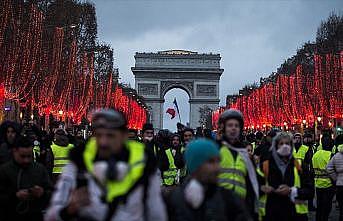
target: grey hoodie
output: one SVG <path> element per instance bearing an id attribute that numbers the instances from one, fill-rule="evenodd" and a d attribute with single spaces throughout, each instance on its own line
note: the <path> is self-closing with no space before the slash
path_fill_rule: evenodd
<path id="1" fill-rule="evenodd" d="M 45 221 L 60 221 L 64 220 L 60 216 L 60 211 L 68 205 L 70 198 L 70 192 L 75 189 L 76 185 L 77 167 L 72 162 L 65 166 L 56 186 L 56 189 L 51 200 L 50 205 L 45 216 Z M 142 200 L 144 190 L 143 185 L 138 185 L 129 195 L 125 204 L 119 205 L 114 215 L 111 219 L 111 221 L 143 221 L 143 209 L 144 211 Z M 101 189 L 97 183 L 89 175 L 88 180 L 88 190 L 90 194 L 90 198 L 91 204 L 79 211 L 79 217 L 89 218 L 96 221 L 100 221 L 105 220 L 108 209 L 108 205 L 101 201 L 102 193 Z M 145 211 L 147 215 L 147 220 L 152 220 L 167 221 L 165 207 L 160 192 L 160 178 L 155 174 L 150 177 L 147 200 L 147 211 Z"/>
<path id="2" fill-rule="evenodd" d="M 336 148 L 340 151 L 334 155 L 328 164 L 326 169 L 331 179 L 335 181 L 337 186 L 343 186 L 343 143 Z"/>

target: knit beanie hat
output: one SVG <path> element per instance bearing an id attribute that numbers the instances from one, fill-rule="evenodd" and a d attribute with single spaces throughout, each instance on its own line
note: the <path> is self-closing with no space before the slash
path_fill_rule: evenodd
<path id="1" fill-rule="evenodd" d="M 185 158 L 187 170 L 191 173 L 195 172 L 200 166 L 213 157 L 219 157 L 219 149 L 218 145 L 214 142 L 210 140 L 206 139 L 198 139 L 191 142 L 187 145 L 184 157 Z"/>

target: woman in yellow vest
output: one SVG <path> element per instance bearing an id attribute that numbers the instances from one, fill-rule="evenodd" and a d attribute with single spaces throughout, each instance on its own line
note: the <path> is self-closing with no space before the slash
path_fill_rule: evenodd
<path id="1" fill-rule="evenodd" d="M 292 152 L 294 148 L 292 138 L 288 133 L 281 132 L 273 139 L 273 143 L 271 149 L 271 156 L 269 160 L 263 162 L 263 173 L 266 179 L 266 185 L 261 188 L 267 195 L 265 221 L 297 221 L 308 220 L 307 214 L 308 212 L 307 201 L 313 197 L 314 192 L 313 183 L 309 175 L 308 171 L 303 171 L 298 161 L 294 159 Z"/>

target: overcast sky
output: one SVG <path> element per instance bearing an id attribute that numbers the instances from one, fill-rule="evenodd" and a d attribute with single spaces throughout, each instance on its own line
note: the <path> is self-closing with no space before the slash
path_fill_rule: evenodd
<path id="1" fill-rule="evenodd" d="M 220 94 L 221 104 L 225 104 L 225 98 L 227 94 L 237 93 L 240 88 L 246 84 L 258 81 L 261 76 L 265 77 L 277 69 L 284 60 L 295 54 L 297 49 L 305 42 L 314 40 L 317 28 L 322 20 L 327 18 L 332 11 L 343 12 L 343 0 L 331 1 L 312 0 L 304 1 L 248 1 L 206 0 L 93 0 L 96 8 L 99 40 L 109 44 L 114 48 L 115 64 L 119 69 L 121 82 L 129 83 L 134 88 L 134 77 L 130 69 L 134 64 L 134 52 L 156 52 L 161 50 L 180 49 L 195 51 L 202 53 L 221 53 L 221 67 L 225 69 L 220 82 Z M 165 109 L 172 106 L 172 101 L 176 96 L 182 113 L 182 121 L 188 122 L 189 107 L 187 94 L 180 89 L 169 91 L 166 96 Z M 167 120 L 168 115 L 164 113 L 165 127 L 174 130 L 176 121 Z"/>

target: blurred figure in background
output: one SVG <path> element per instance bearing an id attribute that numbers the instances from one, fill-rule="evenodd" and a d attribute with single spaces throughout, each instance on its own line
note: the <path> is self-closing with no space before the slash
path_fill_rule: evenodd
<path id="1" fill-rule="evenodd" d="M 212 131 L 210 129 L 206 128 L 205 130 L 204 128 L 204 138 L 211 139 L 209 140 L 214 140 L 214 137 Z"/>
<path id="2" fill-rule="evenodd" d="M 185 182 L 178 187 L 176 189 L 170 196 L 169 204 L 170 218 L 171 221 L 197 220 L 201 221 L 220 220 L 247 221 L 251 220 L 245 207 L 243 201 L 231 191 L 218 186 L 218 176 L 220 172 L 220 160 L 219 147 L 212 141 L 204 139 L 198 139 L 193 141 L 186 147 L 185 158 L 188 170 L 190 175 L 186 178 Z"/>
<path id="3" fill-rule="evenodd" d="M 55 132 L 54 140 L 52 143 L 51 148 L 53 153 L 54 159 L 53 176 L 53 180 L 55 183 L 58 177 L 62 172 L 63 167 L 68 164 L 69 161 L 68 156 L 69 152 L 74 146 L 73 144 L 69 143 L 69 139 L 66 132 L 62 129 L 57 129 Z"/>
<path id="4" fill-rule="evenodd" d="M 11 151 L 13 146 L 14 146 L 16 139 L 20 134 L 20 127 L 17 123 L 10 121 L 6 121 L 1 124 L 0 129 L 0 138 L 1 142 L 0 149 L 0 165 L 9 161 L 12 159 L 12 155 Z"/>
<path id="5" fill-rule="evenodd" d="M 271 147 L 273 138 L 275 137 L 278 132 L 281 132 L 277 129 L 271 129 L 263 139 L 260 145 L 258 145 L 254 151 L 254 154 L 258 156 L 260 160 L 260 163 L 264 162 L 264 161 L 269 159 L 271 155 L 270 149 Z"/>
<path id="6" fill-rule="evenodd" d="M 334 186 L 328 173 L 327 172 L 326 168 L 332 156 L 332 140 L 330 136 L 326 135 L 322 137 L 322 143 L 321 147 L 313 156 L 312 161 L 312 165 L 314 170 L 315 178 L 314 177 L 316 192 L 317 200 L 316 221 L 327 221 L 332 208 L 332 202 L 335 192 Z"/>
<path id="7" fill-rule="evenodd" d="M 333 181 L 336 186 L 336 200 L 338 201 L 340 213 L 339 220 L 343 221 L 343 134 L 337 136 L 335 140 L 335 144 L 337 147 L 338 153 L 335 154 L 330 161 L 326 168 L 329 175 Z"/>
<path id="8" fill-rule="evenodd" d="M 128 139 L 131 140 L 135 141 L 139 141 L 138 132 L 136 129 L 128 129 Z"/>
<path id="9" fill-rule="evenodd" d="M 183 131 L 181 138 L 182 138 L 183 146 L 186 147 L 188 143 L 194 139 L 194 133 L 193 129 L 189 128 L 185 128 Z"/>
<path id="10" fill-rule="evenodd" d="M 149 149 L 156 155 L 157 153 L 157 147 L 154 138 L 154 129 L 153 124 L 149 123 L 145 123 L 143 126 L 142 131 L 142 142 L 147 146 L 145 147 Z"/>

